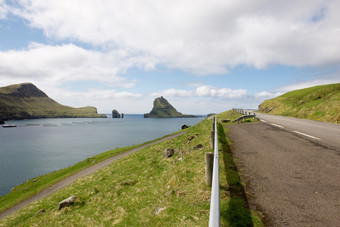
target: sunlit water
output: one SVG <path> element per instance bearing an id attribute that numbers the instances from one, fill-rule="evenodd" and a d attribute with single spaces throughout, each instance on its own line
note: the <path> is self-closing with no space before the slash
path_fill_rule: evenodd
<path id="1" fill-rule="evenodd" d="M 185 118 L 161 119 L 143 118 L 143 115 L 125 115 L 125 118 L 121 119 L 112 118 L 108 115 L 107 119 L 79 118 L 57 119 L 43 119 L 12 121 L 7 121 L 8 124 L 17 124 L 16 128 L 6 128 L 0 127 L 0 196 L 9 192 L 13 187 L 22 183 L 29 179 L 72 165 L 87 158 L 111 149 L 138 144 L 161 137 L 179 130 L 183 124 L 193 125 L 201 121 L 203 118 Z"/>

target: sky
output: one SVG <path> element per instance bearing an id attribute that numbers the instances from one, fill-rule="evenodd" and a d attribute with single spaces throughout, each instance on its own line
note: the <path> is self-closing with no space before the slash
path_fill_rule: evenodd
<path id="1" fill-rule="evenodd" d="M 110 113 L 114 108 L 123 113 L 146 113 L 151 111 L 154 99 L 162 95 L 180 112 L 188 114 L 199 114 L 218 113 L 234 108 L 243 108 L 256 109 L 262 101 L 278 96 L 286 92 L 307 87 L 340 82 L 340 0 L 288 0 L 284 1 L 262 0 L 161 0 L 74 0 L 70 1 L 50 0 L 0 0 L 0 86 L 29 82 L 33 83 L 50 97 L 60 103 L 74 107 L 91 106 L 97 107 L 99 113 Z"/>

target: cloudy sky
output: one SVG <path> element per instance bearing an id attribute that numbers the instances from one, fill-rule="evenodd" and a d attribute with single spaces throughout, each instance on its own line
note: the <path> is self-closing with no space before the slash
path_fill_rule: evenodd
<path id="1" fill-rule="evenodd" d="M 114 109 L 124 113 L 145 113 L 151 111 L 153 99 L 162 95 L 181 112 L 191 114 L 206 114 L 212 112 L 222 112 L 233 107 L 256 108 L 264 100 L 292 90 L 317 85 L 340 82 L 340 0 L 288 0 L 284 1 L 262 0 L 161 0 L 74 0 L 70 1 L 50 0 L 0 0 L 0 87 L 29 81 L 33 83 L 55 100 L 63 104 L 77 107 L 91 105 L 97 107 L 99 113 L 109 113 Z"/>

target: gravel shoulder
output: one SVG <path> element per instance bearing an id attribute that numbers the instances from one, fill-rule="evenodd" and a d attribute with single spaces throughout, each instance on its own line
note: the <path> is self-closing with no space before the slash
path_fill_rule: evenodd
<path id="1" fill-rule="evenodd" d="M 317 142 L 287 131 L 281 129 L 266 123 L 258 122 L 259 123 L 239 124 L 227 126 L 229 129 L 229 135 L 232 142 L 231 148 L 242 179 L 246 184 L 245 190 L 246 190 L 250 207 L 252 209 L 261 211 L 264 215 L 264 222 L 266 226 L 340 226 L 340 156 L 338 152 Z"/>
<path id="2" fill-rule="evenodd" d="M 66 178 L 59 182 L 47 188 L 35 195 L 27 199 L 0 213 L 0 220 L 8 216 L 13 213 L 18 211 L 25 206 L 35 201 L 43 198 L 71 184 L 78 179 L 85 176 L 95 172 L 96 171 L 127 155 L 138 151 L 146 147 L 175 138 L 183 134 L 187 131 L 183 131 L 178 133 L 168 136 L 156 141 L 146 144 L 140 146 L 123 153 L 107 159 L 101 162 L 87 168 L 71 176 Z"/>

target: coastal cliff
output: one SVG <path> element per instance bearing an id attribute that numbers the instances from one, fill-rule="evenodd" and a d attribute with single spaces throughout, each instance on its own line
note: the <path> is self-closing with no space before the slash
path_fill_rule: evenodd
<path id="1" fill-rule="evenodd" d="M 101 118 L 105 118 L 106 115 L 97 113 L 97 108 L 90 106 L 79 108 L 75 108 L 67 106 L 62 105 L 47 96 L 46 94 L 31 83 L 21 83 L 23 84 L 18 84 L 0 88 L 0 120 L 23 119 L 46 118 L 67 118 L 80 117 Z"/>
<path id="2" fill-rule="evenodd" d="M 176 118 L 191 117 L 195 117 L 197 116 L 183 114 L 177 111 L 166 99 L 161 96 L 161 97 L 155 99 L 153 103 L 153 108 L 150 113 L 146 114 L 144 114 L 144 118 Z"/>

